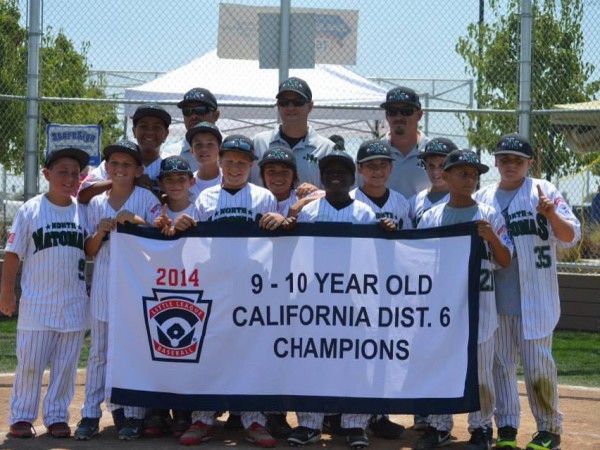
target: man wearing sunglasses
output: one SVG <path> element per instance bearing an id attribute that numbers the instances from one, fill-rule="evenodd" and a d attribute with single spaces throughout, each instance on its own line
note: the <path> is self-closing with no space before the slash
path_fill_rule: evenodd
<path id="1" fill-rule="evenodd" d="M 389 131 L 385 139 L 391 144 L 394 161 L 392 171 L 388 181 L 388 187 L 401 193 L 407 199 L 418 192 L 429 187 L 429 181 L 426 172 L 420 167 L 418 156 L 423 150 L 429 139 L 417 127 L 423 113 L 420 102 L 419 97 L 413 89 L 406 87 L 400 86 L 387 91 L 386 101 L 380 105 L 384 110 L 389 127 Z"/>
<path id="2" fill-rule="evenodd" d="M 195 125 L 204 121 L 215 124 L 220 115 L 216 98 L 208 89 L 197 87 L 191 89 L 184 94 L 184 98 L 177 105 L 182 111 L 186 131 L 191 129 Z M 179 155 L 188 161 L 193 172 L 197 172 L 198 164 L 185 137 L 178 141 L 164 148 L 162 152 L 164 157 L 171 155 Z"/>
<path id="3" fill-rule="evenodd" d="M 267 150 L 273 146 L 282 145 L 291 149 L 297 162 L 298 177 L 300 183 L 296 189 L 297 197 L 302 198 L 315 191 L 321 186 L 318 164 L 318 160 L 333 150 L 334 146 L 333 142 L 317 133 L 313 128 L 308 125 L 308 117 L 313 107 L 312 92 L 306 81 L 295 77 L 291 77 L 281 83 L 276 97 L 277 101 L 277 107 L 282 123 L 273 130 L 258 133 L 254 138 L 254 144 L 256 155 L 260 159 Z M 251 182 L 262 186 L 258 165 L 251 171 Z"/>

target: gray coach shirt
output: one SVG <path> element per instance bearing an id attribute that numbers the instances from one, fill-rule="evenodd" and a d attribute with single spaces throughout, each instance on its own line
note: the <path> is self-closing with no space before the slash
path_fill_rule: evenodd
<path id="1" fill-rule="evenodd" d="M 387 183 L 388 188 L 398 191 L 407 199 L 424 189 L 428 188 L 430 184 L 427 174 L 423 167 L 419 163 L 418 154 L 423 151 L 426 144 L 430 139 L 419 131 L 419 139 L 417 145 L 405 156 L 396 148 L 391 143 L 389 132 L 382 140 L 387 140 L 392 149 L 393 163 L 392 171 Z"/>
<path id="2" fill-rule="evenodd" d="M 300 183 L 307 182 L 321 188 L 321 185 L 318 164 L 318 160 L 332 151 L 334 147 L 334 143 L 328 139 L 318 134 L 313 128 L 309 126 L 307 135 L 303 140 L 296 144 L 292 150 L 296 159 L 298 175 Z M 272 130 L 259 133 L 254 136 L 254 143 L 255 153 L 259 161 L 272 144 L 277 144 L 289 147 L 286 141 L 281 138 L 280 131 L 280 126 Z M 263 186 L 260 176 L 260 171 L 257 162 L 255 162 L 250 175 L 250 181 L 260 186 Z"/>

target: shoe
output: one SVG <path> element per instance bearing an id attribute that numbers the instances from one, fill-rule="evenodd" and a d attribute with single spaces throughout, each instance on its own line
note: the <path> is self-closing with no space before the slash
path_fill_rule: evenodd
<path id="1" fill-rule="evenodd" d="M 330 434 L 335 435 L 344 436 L 346 430 L 341 427 L 341 414 L 331 414 L 329 415 L 325 415 L 322 424 L 324 429 L 330 433 Z"/>
<path id="2" fill-rule="evenodd" d="M 183 419 L 179 419 L 174 422 L 172 429 L 172 435 L 177 438 L 181 437 L 186 431 L 190 428 L 191 424 L 188 420 Z"/>
<path id="3" fill-rule="evenodd" d="M 517 429 L 510 426 L 505 426 L 498 429 L 498 436 L 496 442 L 496 449 L 501 450 L 509 450 L 517 448 L 516 435 L 517 437 Z"/>
<path id="4" fill-rule="evenodd" d="M 190 425 L 190 426 L 179 438 L 179 443 L 183 445 L 196 445 L 211 439 L 211 427 L 207 425 L 200 421 L 196 421 Z"/>
<path id="5" fill-rule="evenodd" d="M 244 427 L 241 420 L 241 415 L 239 414 L 235 414 L 230 412 L 226 422 L 225 423 L 223 427 L 226 429 L 232 430 L 239 429 L 244 429 Z"/>
<path id="6" fill-rule="evenodd" d="M 352 449 L 361 449 L 369 446 L 369 440 L 364 429 L 360 428 L 351 428 L 346 430 L 346 440 Z"/>
<path id="7" fill-rule="evenodd" d="M 122 440 L 130 440 L 139 438 L 142 434 L 144 421 L 143 419 L 130 418 L 126 418 L 125 422 L 121 428 L 118 433 L 118 438 Z"/>
<path id="8" fill-rule="evenodd" d="M 394 422 L 389 419 L 389 417 L 379 415 L 381 416 L 371 416 L 368 427 L 375 436 L 385 439 L 395 440 L 400 438 L 405 431 L 405 427 Z"/>
<path id="9" fill-rule="evenodd" d="M 450 432 L 446 431 L 439 431 L 433 427 L 429 426 L 421 437 L 417 441 L 414 448 L 418 450 L 425 450 L 434 448 L 447 446 L 451 444 L 451 437 Z"/>
<path id="10" fill-rule="evenodd" d="M 99 433 L 99 418 L 89 418 L 83 417 L 77 425 L 77 427 L 74 436 L 76 440 L 89 440 L 95 436 Z"/>
<path id="11" fill-rule="evenodd" d="M 317 443 L 321 438 L 321 431 L 317 429 L 313 429 L 303 426 L 299 426 L 294 428 L 287 439 L 287 441 L 290 446 L 299 447 L 304 445 Z"/>
<path id="12" fill-rule="evenodd" d="M 471 437 L 465 448 L 468 450 L 492 450 L 492 438 L 493 432 L 491 428 L 485 428 L 481 427 L 474 429 L 471 433 Z"/>
<path id="13" fill-rule="evenodd" d="M 10 426 L 10 436 L 17 438 L 31 438 L 36 435 L 33 425 L 29 422 L 24 421 L 20 421 L 15 423 Z"/>
<path id="14" fill-rule="evenodd" d="M 159 437 L 166 434 L 170 433 L 172 429 L 173 422 L 168 410 L 154 410 L 150 416 L 144 420 L 144 424 L 143 435 L 146 437 Z"/>
<path id="15" fill-rule="evenodd" d="M 277 438 L 286 439 L 288 438 L 292 430 L 292 428 L 287 421 L 285 413 L 268 413 L 270 414 L 265 414 L 266 418 L 266 427 L 270 434 Z"/>
<path id="16" fill-rule="evenodd" d="M 63 438 L 70 437 L 71 433 L 71 429 L 66 422 L 57 422 L 48 426 L 47 428 L 50 435 L 55 438 Z"/>
<path id="17" fill-rule="evenodd" d="M 544 431 L 539 431 L 533 435 L 533 438 L 531 442 L 526 445 L 526 450 L 542 450 L 546 449 L 555 450 L 561 450 L 560 441 L 560 435 L 551 433 L 547 431 L 543 430 Z"/>
<path id="18" fill-rule="evenodd" d="M 413 418 L 413 429 L 416 431 L 425 431 L 429 427 L 428 416 L 429 415 L 414 415 Z"/>
<path id="19" fill-rule="evenodd" d="M 260 447 L 267 448 L 274 447 L 276 443 L 276 439 L 271 435 L 265 427 L 254 421 L 245 431 L 245 440 Z"/>
<path id="20" fill-rule="evenodd" d="M 111 412 L 115 429 L 116 429 L 118 433 L 124 425 L 126 420 L 123 408 L 119 408 Z"/>

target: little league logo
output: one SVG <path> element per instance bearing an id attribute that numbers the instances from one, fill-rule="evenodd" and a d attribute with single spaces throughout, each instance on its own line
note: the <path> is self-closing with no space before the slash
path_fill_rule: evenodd
<path id="1" fill-rule="evenodd" d="M 143 297 L 144 312 L 146 328 L 152 359 L 156 361 L 181 362 L 197 363 L 200 358 L 207 325 L 211 310 L 212 300 L 202 300 L 203 291 L 153 289 L 153 297 Z"/>

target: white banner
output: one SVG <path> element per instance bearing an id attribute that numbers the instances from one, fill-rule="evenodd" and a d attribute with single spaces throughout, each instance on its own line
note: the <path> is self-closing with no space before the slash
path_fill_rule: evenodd
<path id="1" fill-rule="evenodd" d="M 437 229 L 386 233 L 373 226 L 327 224 L 298 226 L 294 233 L 269 234 L 252 224 L 201 224 L 196 230 L 176 239 L 164 238 L 155 230 L 128 227 L 111 234 L 110 335 L 108 381 L 113 403 L 209 410 L 293 410 L 361 412 L 462 412 L 478 409 L 476 363 L 479 240 L 472 224 Z"/>

